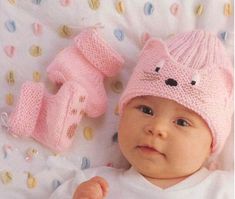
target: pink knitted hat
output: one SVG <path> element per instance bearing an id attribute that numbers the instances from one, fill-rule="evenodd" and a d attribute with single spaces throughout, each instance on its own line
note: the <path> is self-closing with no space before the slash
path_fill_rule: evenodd
<path id="1" fill-rule="evenodd" d="M 140 54 L 139 60 L 129 81 L 127 87 L 121 97 L 119 106 L 120 114 L 122 114 L 124 106 L 133 98 L 139 96 L 144 96 L 148 95 L 171 99 L 199 114 L 207 123 L 211 131 L 213 139 L 212 148 L 213 155 L 218 154 L 221 150 L 231 130 L 231 123 L 233 111 L 233 72 L 230 60 L 224 49 L 223 45 L 217 37 L 211 33 L 199 30 L 178 34 L 164 42 L 155 38 L 149 38 Z"/>

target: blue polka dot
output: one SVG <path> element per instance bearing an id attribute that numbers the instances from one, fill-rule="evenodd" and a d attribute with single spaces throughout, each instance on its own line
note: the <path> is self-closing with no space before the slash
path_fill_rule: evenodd
<path id="1" fill-rule="evenodd" d="M 145 2 L 144 9 L 144 14 L 147 15 L 147 16 L 152 14 L 154 10 L 154 7 L 152 3 L 148 2 L 146 4 Z"/>
<path id="2" fill-rule="evenodd" d="M 220 36 L 223 41 L 226 41 L 228 36 L 228 32 L 222 32 L 221 31 Z"/>
<path id="3" fill-rule="evenodd" d="M 83 170 L 89 168 L 90 168 L 90 161 L 87 157 L 83 157 L 82 160 L 81 169 Z"/>
<path id="4" fill-rule="evenodd" d="M 42 0 L 32 0 L 32 4 L 33 3 L 37 5 L 40 5 Z"/>
<path id="5" fill-rule="evenodd" d="M 52 184 L 53 190 L 57 189 L 61 184 L 62 183 L 58 180 L 57 179 L 53 180 Z"/>
<path id="6" fill-rule="evenodd" d="M 13 20 L 9 20 L 5 22 L 5 26 L 9 32 L 15 32 L 16 30 L 16 26 L 14 21 Z"/>
<path id="7" fill-rule="evenodd" d="M 124 39 L 124 32 L 120 29 L 115 29 L 114 32 L 115 37 L 120 41 L 123 41 Z"/>

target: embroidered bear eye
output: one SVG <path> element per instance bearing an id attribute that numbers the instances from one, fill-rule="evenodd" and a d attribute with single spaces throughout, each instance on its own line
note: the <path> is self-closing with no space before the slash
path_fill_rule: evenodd
<path id="1" fill-rule="evenodd" d="M 155 70 L 157 72 L 159 72 L 160 68 L 161 67 L 156 67 Z"/>
<path id="2" fill-rule="evenodd" d="M 159 72 L 159 71 L 163 66 L 165 62 L 166 61 L 162 60 L 156 64 L 155 68 L 155 72 Z"/>
<path id="3" fill-rule="evenodd" d="M 200 76 L 197 72 L 196 74 L 194 74 L 191 81 L 191 85 L 198 85 L 200 81 Z"/>

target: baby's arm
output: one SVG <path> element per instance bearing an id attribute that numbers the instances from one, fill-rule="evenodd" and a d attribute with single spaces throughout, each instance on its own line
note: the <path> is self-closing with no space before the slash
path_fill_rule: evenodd
<path id="1" fill-rule="evenodd" d="M 82 183 L 77 187 L 75 192 L 73 196 L 73 199 L 102 199 L 107 195 L 108 191 L 108 185 L 107 181 L 104 178 L 97 176 L 95 177 L 94 177 L 89 180 Z"/>

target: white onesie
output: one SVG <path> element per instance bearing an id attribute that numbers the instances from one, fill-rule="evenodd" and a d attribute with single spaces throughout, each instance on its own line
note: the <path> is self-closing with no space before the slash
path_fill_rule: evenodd
<path id="1" fill-rule="evenodd" d="M 82 171 L 78 171 L 75 177 L 72 179 L 59 186 L 55 192 L 51 195 L 50 199 L 72 199 L 73 194 L 79 184 L 95 176 L 100 176 L 106 179 L 109 185 L 109 191 L 107 199 L 174 199 L 233 199 L 233 173 L 225 171 L 210 171 L 205 168 L 200 169 L 200 170 L 186 179 L 175 185 L 165 189 L 160 188 L 154 185 L 148 181 L 132 167 L 128 170 L 117 169 L 106 167 L 100 167 L 98 168 L 89 169 Z"/>

